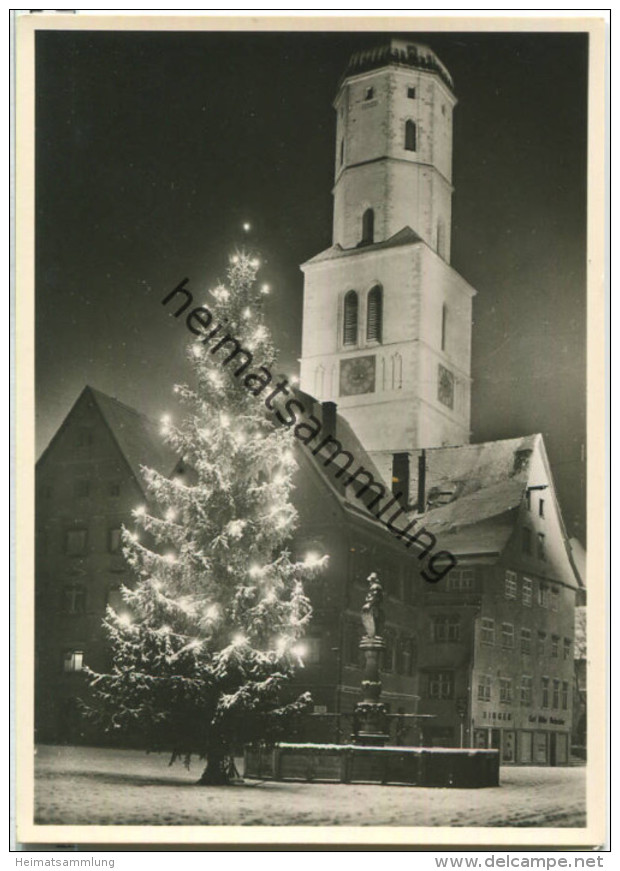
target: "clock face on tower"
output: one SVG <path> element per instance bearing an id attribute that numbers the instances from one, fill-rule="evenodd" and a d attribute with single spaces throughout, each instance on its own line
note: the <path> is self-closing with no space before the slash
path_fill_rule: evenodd
<path id="1" fill-rule="evenodd" d="M 375 356 L 366 356 L 342 360 L 340 364 L 340 396 L 346 396 L 371 393 L 375 391 Z"/>
<path id="2" fill-rule="evenodd" d="M 454 374 L 440 364 L 438 366 L 438 400 L 451 409 L 454 407 Z"/>

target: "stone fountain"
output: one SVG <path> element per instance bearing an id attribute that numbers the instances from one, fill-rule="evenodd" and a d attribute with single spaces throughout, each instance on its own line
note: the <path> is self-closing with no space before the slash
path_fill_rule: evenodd
<path id="1" fill-rule="evenodd" d="M 362 699 L 355 705 L 354 720 L 357 724 L 349 744 L 278 743 L 272 746 L 253 745 L 245 748 L 244 777 L 269 780 L 296 780 L 349 783 L 405 784 L 414 786 L 475 788 L 499 785 L 499 750 L 386 746 L 389 739 L 389 716 L 385 704 L 381 701 L 380 658 L 385 647 L 384 632 L 383 588 L 377 575 L 373 573 L 368 578 L 369 590 L 361 610 L 361 619 L 365 634 L 359 644 L 365 659 L 364 673 L 361 683 Z"/>

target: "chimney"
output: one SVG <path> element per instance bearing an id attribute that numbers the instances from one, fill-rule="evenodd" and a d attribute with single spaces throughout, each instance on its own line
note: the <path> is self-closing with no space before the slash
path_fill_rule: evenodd
<path id="1" fill-rule="evenodd" d="M 402 495 L 402 502 L 405 508 L 410 504 L 410 465 L 408 453 L 394 453 L 392 460 L 392 492 L 393 496 Z"/>
<path id="2" fill-rule="evenodd" d="M 322 402 L 322 428 L 323 436 L 328 436 L 335 437 L 337 426 L 337 407 L 336 403 L 329 401 Z"/>
<path id="3" fill-rule="evenodd" d="M 419 513 L 424 513 L 426 508 L 426 451 L 423 449 L 418 459 L 418 488 L 417 509 Z"/>

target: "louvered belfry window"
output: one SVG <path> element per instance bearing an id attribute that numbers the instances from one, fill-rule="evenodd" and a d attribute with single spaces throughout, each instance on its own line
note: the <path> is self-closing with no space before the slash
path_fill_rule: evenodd
<path id="1" fill-rule="evenodd" d="M 353 345 L 357 343 L 358 307 L 358 296 L 356 291 L 352 290 L 345 295 L 344 302 L 343 337 L 343 344 L 348 345 Z"/>
<path id="2" fill-rule="evenodd" d="M 378 284 L 370 290 L 368 297 L 367 318 L 367 340 L 382 342 L 382 289 Z"/>

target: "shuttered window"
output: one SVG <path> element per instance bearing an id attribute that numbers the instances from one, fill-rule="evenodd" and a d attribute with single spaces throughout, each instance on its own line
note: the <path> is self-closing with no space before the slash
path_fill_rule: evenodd
<path id="1" fill-rule="evenodd" d="M 371 289 L 368 296 L 367 317 L 367 340 L 382 342 L 382 288 L 377 285 Z"/>
<path id="2" fill-rule="evenodd" d="M 358 306 L 358 296 L 356 292 L 352 290 L 346 294 L 344 301 L 343 338 L 344 345 L 352 345 L 357 343 Z"/>

